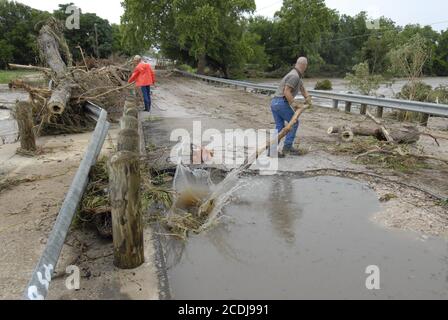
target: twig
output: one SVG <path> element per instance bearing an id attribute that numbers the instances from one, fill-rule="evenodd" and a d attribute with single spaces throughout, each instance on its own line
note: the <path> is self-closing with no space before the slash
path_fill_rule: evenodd
<path id="1" fill-rule="evenodd" d="M 134 85 L 135 84 L 131 83 L 123 87 L 118 87 L 112 90 L 110 90 L 108 91 L 93 97 L 84 97 L 84 99 L 81 95 L 78 99 L 78 103 L 81 99 L 84 100 L 93 100 L 111 93 L 113 92 L 122 90 L 130 87 Z"/>

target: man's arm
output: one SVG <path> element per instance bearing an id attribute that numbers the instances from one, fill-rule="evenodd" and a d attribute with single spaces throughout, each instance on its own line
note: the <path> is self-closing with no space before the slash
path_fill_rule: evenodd
<path id="1" fill-rule="evenodd" d="M 130 83 L 134 82 L 137 78 L 140 72 L 140 71 L 138 67 L 136 68 L 135 69 L 133 73 L 128 81 L 128 83 Z"/>
<path id="2" fill-rule="evenodd" d="M 156 75 L 152 67 L 149 65 L 150 72 L 153 80 L 154 84 L 156 84 Z"/>
<path id="3" fill-rule="evenodd" d="M 312 98 L 311 96 L 303 85 L 300 88 L 300 90 L 304 98 L 305 98 L 306 104 L 311 105 L 312 105 Z"/>
<path id="4" fill-rule="evenodd" d="M 295 97 L 293 95 L 293 88 L 287 85 L 285 85 L 284 91 L 284 95 L 291 107 L 295 102 Z"/>

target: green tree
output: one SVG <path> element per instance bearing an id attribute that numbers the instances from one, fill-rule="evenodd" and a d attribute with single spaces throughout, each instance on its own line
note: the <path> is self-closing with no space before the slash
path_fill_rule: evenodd
<path id="1" fill-rule="evenodd" d="M 81 60 L 80 50 L 76 47 L 80 46 L 84 50 L 86 55 L 103 58 L 107 58 L 112 52 L 114 43 L 112 26 L 109 24 L 108 20 L 103 19 L 92 13 L 82 13 L 80 17 L 80 29 L 65 30 L 64 35 L 72 52 L 72 54 L 75 60 Z M 67 4 L 60 4 L 59 9 L 54 11 L 53 15 L 57 18 L 64 21 L 68 16 L 65 12 L 67 6 L 73 5 L 73 3 Z"/>
<path id="2" fill-rule="evenodd" d="M 51 15 L 47 12 L 43 12 L 13 1 L 0 0 L 0 41 L 1 61 L 3 68 L 9 62 L 14 62 L 20 64 L 36 64 L 38 53 L 36 39 L 38 32 L 35 27 L 39 22 L 47 19 Z"/>
<path id="3" fill-rule="evenodd" d="M 375 93 L 380 87 L 380 86 L 384 81 L 383 77 L 379 75 L 374 75 L 370 73 L 368 61 L 358 64 L 353 67 L 353 73 L 347 74 L 345 80 L 348 81 L 349 87 L 355 89 L 364 95 L 370 95 Z"/>
<path id="4" fill-rule="evenodd" d="M 441 32 L 440 36 L 439 36 L 437 44 L 433 53 L 433 72 L 438 76 L 448 76 L 448 30 Z"/>
<path id="5" fill-rule="evenodd" d="M 241 65 L 248 57 L 246 53 L 248 38 L 244 39 L 244 30 L 245 14 L 254 12 L 256 3 L 252 0 L 193 0 L 189 1 L 181 0 L 170 1 L 166 0 L 159 1 L 153 0 L 125 0 L 123 4 L 125 11 L 122 20 L 124 27 L 126 42 L 133 51 L 139 51 L 155 46 L 160 47 L 167 56 L 188 63 L 195 61 L 198 66 L 198 72 L 203 72 L 207 63 L 221 70 L 225 76 L 229 75 L 231 68 Z"/>
<path id="6" fill-rule="evenodd" d="M 391 62 L 391 71 L 397 76 L 403 76 L 407 78 L 410 86 L 409 93 L 409 99 L 412 100 L 415 95 L 416 85 L 423 74 L 423 69 L 427 61 L 430 54 L 428 47 L 428 42 L 421 34 L 417 33 L 403 45 L 393 50 L 388 54 Z"/>
<path id="7" fill-rule="evenodd" d="M 282 43 L 286 44 L 282 53 L 282 58 L 285 63 L 290 64 L 299 56 L 307 56 L 310 61 L 310 67 L 314 68 L 323 61 L 319 51 L 322 46 L 321 42 L 331 30 L 331 23 L 333 20 L 335 12 L 327 7 L 324 0 L 285 0 L 280 11 L 276 13 L 276 17 L 280 19 L 278 28 L 276 31 L 283 39 Z"/>

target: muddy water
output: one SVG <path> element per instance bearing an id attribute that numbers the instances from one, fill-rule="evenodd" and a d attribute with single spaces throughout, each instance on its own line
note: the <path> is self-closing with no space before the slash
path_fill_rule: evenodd
<path id="1" fill-rule="evenodd" d="M 9 90 L 8 85 L 0 85 L 0 106 L 2 107 L 0 110 L 0 145 L 14 142 L 17 138 L 18 134 L 18 130 L 17 123 L 13 118 L 10 111 L 13 107 L 17 99 L 22 100 L 28 99 L 28 95 L 26 92 L 18 90 Z"/>
<path id="2" fill-rule="evenodd" d="M 386 230 L 370 221 L 370 217 L 381 209 L 375 193 L 362 183 L 347 179 L 331 177 L 321 177 L 302 179 L 295 176 L 257 177 L 244 178 L 247 185 L 241 189 L 232 203 L 225 208 L 223 223 L 208 234 L 192 237 L 185 246 L 177 242 L 170 242 L 167 249 L 170 283 L 175 299 L 307 299 L 311 298 L 328 299 L 395 299 L 428 298 L 439 299 L 448 298 L 448 243 L 440 239 L 423 239 L 417 234 Z M 380 291 L 370 291 L 366 289 L 366 268 L 373 264 L 380 268 Z"/>

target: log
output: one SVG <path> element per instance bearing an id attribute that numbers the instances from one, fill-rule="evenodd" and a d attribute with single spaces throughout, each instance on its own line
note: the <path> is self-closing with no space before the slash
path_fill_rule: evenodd
<path id="1" fill-rule="evenodd" d="M 32 112 L 32 106 L 29 102 L 21 101 L 16 102 L 15 116 L 18 126 L 20 138 L 21 150 L 27 152 L 31 153 L 37 151 L 35 135 L 33 129 L 34 126 Z"/>
<path id="2" fill-rule="evenodd" d="M 118 151 L 127 151 L 132 152 L 139 153 L 140 147 L 140 143 L 138 131 L 135 129 L 124 129 L 120 131 L 118 135 L 117 148 Z"/>
<path id="3" fill-rule="evenodd" d="M 114 243 L 114 265 L 119 268 L 124 269 L 133 269 L 142 265 L 144 261 L 143 224 L 140 205 L 140 166 L 139 155 L 133 152 L 121 151 L 112 156 L 108 163 L 109 173 L 109 193 L 112 215 L 113 245 Z"/>
<path id="4" fill-rule="evenodd" d="M 352 142 L 354 138 L 354 134 L 352 130 L 349 128 L 345 128 L 345 129 L 341 134 L 341 140 L 344 142 Z"/>
<path id="5" fill-rule="evenodd" d="M 382 133 L 381 130 L 377 127 L 373 127 L 361 126 L 359 125 L 355 127 L 349 127 L 349 128 L 353 133 L 356 136 L 373 136 L 379 139 L 383 138 L 382 137 Z M 341 133 L 347 129 L 347 126 L 337 127 L 339 126 L 333 126 L 335 127 L 330 127 L 328 130 L 328 135 Z"/>
<path id="6" fill-rule="evenodd" d="M 359 125 L 353 128 L 345 126 L 334 126 L 329 128 L 327 132 L 330 135 L 335 134 L 339 134 L 341 135 L 345 134 L 347 140 L 341 139 L 346 142 L 350 142 L 350 131 L 355 136 L 370 136 L 374 137 L 380 141 L 388 141 L 381 128 L 382 127 L 371 127 Z M 413 126 L 404 126 L 404 127 L 395 129 L 390 133 L 390 137 L 398 144 L 410 144 L 418 142 L 420 138 L 421 134 L 417 128 Z"/>
<path id="7" fill-rule="evenodd" d="M 74 85 L 74 81 L 68 74 L 67 66 L 63 60 L 59 51 L 59 43 L 56 38 L 53 31 L 49 25 L 44 25 L 39 32 L 38 41 L 41 54 L 48 65 L 55 74 L 58 81 L 58 84 L 53 91 L 51 96 L 47 103 L 47 107 L 50 113 L 61 115 L 64 112 L 71 96 L 72 88 Z"/>
<path id="8" fill-rule="evenodd" d="M 51 69 L 56 74 L 58 78 L 63 78 L 67 71 L 67 67 L 60 54 L 59 49 L 59 45 L 57 39 L 55 39 L 54 33 L 49 25 L 44 25 L 41 29 L 39 33 L 38 40 L 40 51 L 45 61 Z"/>
<path id="9" fill-rule="evenodd" d="M 382 132 L 389 143 L 394 143 L 394 139 L 391 136 L 389 132 L 386 128 L 381 122 L 368 112 L 366 112 L 366 115 L 373 121 L 378 125 L 379 125 L 382 131 Z"/>
<path id="10" fill-rule="evenodd" d="M 30 70 L 46 72 L 50 72 L 53 71 L 49 68 L 35 66 L 29 65 L 10 64 L 9 64 L 8 64 L 11 69 L 17 69 Z"/>
<path id="11" fill-rule="evenodd" d="M 395 130 L 391 132 L 391 136 L 396 143 L 401 144 L 412 144 L 417 142 L 420 140 L 421 134 L 417 127 L 411 126 L 404 126 L 404 128 L 400 128 L 399 130 Z"/>
<path id="12" fill-rule="evenodd" d="M 47 107 L 50 112 L 57 115 L 61 115 L 65 111 L 66 107 L 70 100 L 72 87 L 70 83 L 61 83 L 60 85 L 55 88 L 52 92 L 52 94 L 47 104 Z"/>

